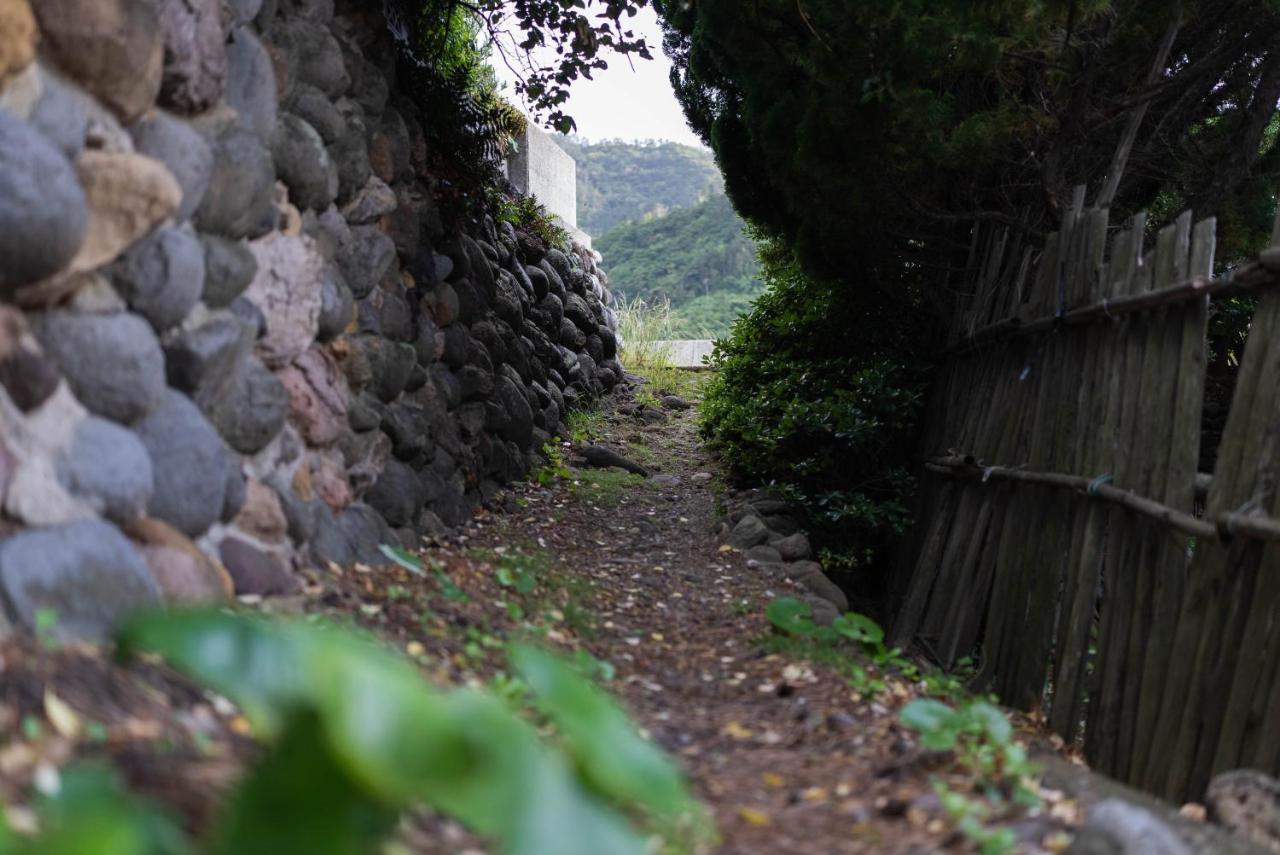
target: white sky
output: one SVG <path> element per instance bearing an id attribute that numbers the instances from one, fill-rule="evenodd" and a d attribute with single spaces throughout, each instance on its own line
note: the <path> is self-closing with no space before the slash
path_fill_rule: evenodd
<path id="1" fill-rule="evenodd" d="M 593 80 L 576 80 L 570 88 L 571 96 L 565 111 L 577 121 L 577 135 L 592 141 L 611 139 L 635 140 L 650 139 L 670 140 L 702 148 L 702 143 L 689 128 L 669 83 L 670 62 L 662 50 L 662 35 L 655 10 L 646 6 L 633 18 L 623 20 L 624 26 L 646 39 L 654 60 L 645 60 L 632 55 L 633 68 L 626 58 L 616 54 L 605 57 L 610 68 L 595 73 Z M 496 55 L 493 61 L 500 80 L 510 84 L 506 95 L 513 100 L 519 100 L 514 91 L 514 75 Z"/>

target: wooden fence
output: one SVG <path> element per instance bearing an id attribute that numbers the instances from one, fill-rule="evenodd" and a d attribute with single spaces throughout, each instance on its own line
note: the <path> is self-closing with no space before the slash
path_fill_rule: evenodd
<path id="1" fill-rule="evenodd" d="M 1101 771 L 1172 799 L 1199 798 L 1212 772 L 1249 766 L 1280 773 L 1280 542 L 1276 482 L 1280 467 L 1280 290 L 1269 266 L 1280 250 L 1213 280 L 1215 224 L 1185 215 L 1156 235 L 1154 248 L 1144 252 L 1145 217 L 1139 215 L 1109 239 L 1108 210 L 1084 208 L 1082 188 L 1060 230 L 1038 248 L 1008 230 L 977 233 L 969 265 L 977 272 L 926 415 L 926 466 L 910 576 L 892 633 L 896 644 L 916 640 L 946 665 L 971 654 L 980 662 L 980 683 L 1014 706 L 1042 710 L 1053 729 L 1067 739 L 1082 739 L 1090 763 Z M 1212 478 L 1197 472 L 1206 369 L 1206 329 L 1210 298 L 1255 293 L 1258 303 Z"/>

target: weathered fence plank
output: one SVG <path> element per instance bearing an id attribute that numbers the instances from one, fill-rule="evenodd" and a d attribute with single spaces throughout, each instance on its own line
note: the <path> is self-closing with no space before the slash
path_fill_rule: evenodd
<path id="1" fill-rule="evenodd" d="M 897 644 L 916 639 L 945 665 L 975 653 L 981 663 L 978 683 L 1023 708 L 1045 708 L 1050 726 L 1069 740 L 1083 737 L 1088 759 L 1103 771 L 1171 797 L 1193 794 L 1215 769 L 1257 764 L 1280 772 L 1280 553 L 1280 342 L 1279 277 L 1261 263 L 1244 265 L 1233 275 L 1213 280 L 1215 222 L 1183 215 L 1158 232 L 1153 250 L 1143 253 L 1146 217 L 1139 214 L 1108 243 L 1108 211 L 1084 208 L 1082 189 L 1040 252 L 1009 230 L 975 230 L 968 267 L 974 277 L 950 341 L 924 435 L 928 455 L 911 577 L 890 638 Z M 1200 429 L 1205 382 L 1207 324 L 1210 295 L 1262 293 L 1201 519 L 1195 515 Z"/>

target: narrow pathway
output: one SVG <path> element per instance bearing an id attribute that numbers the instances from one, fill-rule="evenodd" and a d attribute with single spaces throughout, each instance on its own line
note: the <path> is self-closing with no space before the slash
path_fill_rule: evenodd
<path id="1" fill-rule="evenodd" d="M 841 654 L 796 657 L 772 632 L 764 613 L 773 597 L 801 592 L 747 565 L 743 555 L 718 544 L 715 523 L 737 503 L 697 436 L 695 411 L 663 411 L 643 392 L 640 399 L 614 398 L 596 423 L 578 425 L 579 443 L 563 450 L 564 461 L 501 497 L 503 512 L 483 514 L 467 531 L 421 550 L 427 576 L 396 565 L 318 568 L 295 598 L 243 603 L 275 613 L 321 614 L 368 627 L 418 663 L 426 678 L 440 684 L 487 683 L 502 691 L 506 641 L 531 635 L 570 656 L 622 700 L 640 725 L 687 769 L 720 830 L 722 854 L 976 852 L 954 829 L 932 787 L 933 779 L 967 785 L 948 754 L 922 751 L 896 715 L 919 689 L 890 674 L 874 697 L 855 690 L 854 661 Z M 136 790 L 169 806 L 196 834 L 208 829 L 222 795 L 259 751 L 237 710 L 153 663 L 117 664 L 100 649 L 15 636 L 0 644 L 0 722 L 13 738 L 0 744 L 0 802 L 19 811 L 42 769 L 89 757 L 109 757 Z M 414 853 L 476 853 L 485 849 L 452 822 L 424 813 L 402 824 L 402 844 Z M 1064 798 L 1034 817 L 1018 816 L 1018 852 L 1054 851 L 1061 829 L 1079 816 L 1074 803 Z M 587 437 L 642 464 L 649 477 L 572 465 Z M 62 707 L 74 710 L 80 725 L 70 733 Z"/>
<path id="2" fill-rule="evenodd" d="M 607 684 L 657 742 L 681 760 L 715 817 L 725 853 L 901 853 L 938 851 L 960 843 L 930 786 L 930 774 L 945 772 L 946 757 L 921 753 L 896 721 L 896 710 L 915 695 L 909 686 L 890 677 L 887 690 L 874 699 L 855 692 L 839 663 L 819 664 L 765 652 L 770 630 L 764 611 L 774 596 L 801 592 L 748 567 L 741 554 L 718 545 L 715 523 L 735 502 L 697 436 L 695 411 L 665 412 L 614 401 L 593 440 L 633 457 L 651 470 L 648 480 L 613 470 L 567 470 L 549 484 L 515 487 L 510 512 L 484 517 L 459 549 L 444 549 L 453 578 L 470 578 L 477 556 L 496 567 L 536 566 L 547 577 L 541 583 L 571 590 L 560 609 L 578 616 L 553 622 L 546 639 L 564 649 L 585 648 L 613 674 Z M 506 596 L 495 602 L 478 595 L 466 622 L 504 635 Z M 1024 851 L 1041 851 L 1040 840 L 1052 834 L 1049 821 L 1035 821 L 1023 829 Z M 469 569 L 452 559 L 466 557 Z"/>

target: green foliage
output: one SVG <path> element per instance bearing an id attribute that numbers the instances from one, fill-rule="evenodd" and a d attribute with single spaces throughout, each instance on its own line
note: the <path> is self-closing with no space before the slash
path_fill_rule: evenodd
<path id="1" fill-rule="evenodd" d="M 533 480 L 543 487 L 549 487 L 553 485 L 559 480 L 571 477 L 571 472 L 566 465 L 563 447 L 557 441 L 543 445 L 543 454 L 548 462 L 533 475 Z"/>
<path id="2" fill-rule="evenodd" d="M 576 160 L 577 168 L 578 225 L 585 231 L 600 238 L 622 223 L 666 216 L 677 209 L 691 208 L 722 192 L 722 180 L 711 151 L 667 141 L 628 141 L 614 140 L 590 142 L 569 136 L 558 136 L 555 141 Z"/>
<path id="3" fill-rule="evenodd" d="M 594 409 L 578 409 L 569 411 L 565 417 L 565 425 L 568 429 L 572 442 L 581 444 L 592 441 L 602 434 L 604 427 L 604 414 L 602 410 L 593 408 Z"/>
<path id="4" fill-rule="evenodd" d="M 569 242 L 569 234 L 550 213 L 532 196 L 519 195 L 513 198 L 499 193 L 494 201 L 494 216 L 496 221 L 508 223 L 543 242 L 549 248 L 561 248 Z"/>
<path id="5" fill-rule="evenodd" d="M 617 507 L 627 498 L 636 495 L 639 490 L 648 489 L 644 478 L 635 474 L 614 469 L 586 469 L 574 474 L 573 492 L 586 502 L 600 508 L 608 509 Z"/>
<path id="6" fill-rule="evenodd" d="M 758 482 L 780 482 L 781 490 L 806 510 L 818 538 L 829 545 L 856 550 L 861 564 L 875 564 L 886 544 L 908 524 L 907 501 L 913 486 L 908 470 L 923 393 L 923 372 L 909 351 L 922 333 L 907 316 L 883 317 L 862 293 L 806 276 L 782 243 L 764 240 L 761 255 L 768 291 L 717 345 L 711 363 L 717 371 L 706 387 L 701 413 L 703 432 L 735 476 Z"/>
<path id="7" fill-rule="evenodd" d="M 909 682 L 918 685 L 930 696 L 967 699 L 966 681 L 972 676 L 972 664 L 967 660 L 958 663 L 955 673 L 948 674 L 936 669 L 923 669 L 905 657 L 900 648 L 886 648 L 884 630 L 872 619 L 859 613 L 847 613 L 836 618 L 829 627 L 815 625 L 810 604 L 788 597 L 774 599 L 766 611 L 766 617 L 779 634 L 765 645 L 782 653 L 801 656 L 821 661 L 844 673 L 858 691 L 876 693 L 885 690 L 885 681 L 872 678 L 863 663 L 868 661 L 878 668 L 893 671 Z M 850 642 L 854 651 L 858 656 L 849 656 Z"/>
<path id="8" fill-rule="evenodd" d="M 731 324 L 762 291 L 754 242 L 745 232 L 745 225 L 722 193 L 692 206 L 617 226 L 597 239 L 596 247 L 607 260 L 611 289 L 623 299 L 637 298 L 651 304 L 662 299 L 669 301 L 674 311 L 671 333 L 677 338 L 713 338 L 727 333 Z"/>
<path id="9" fill-rule="evenodd" d="M 575 127 L 574 120 L 561 109 L 568 99 L 571 83 L 607 67 L 606 55 L 614 53 L 652 59 L 646 40 L 626 28 L 622 18 L 633 16 L 649 0 L 526 0 L 514 4 L 499 0 L 386 0 L 389 23 L 394 32 L 414 31 L 421 57 L 466 53 L 466 45 L 453 45 L 449 28 L 463 12 L 483 35 L 485 43 L 501 54 L 504 61 L 520 70 L 515 90 L 525 97 L 537 114 L 545 116 L 550 126 L 567 133 Z"/>
<path id="10" fill-rule="evenodd" d="M 400 812 L 419 802 L 437 807 L 501 844 L 501 851 L 517 855 L 646 853 L 650 844 L 623 816 L 641 817 L 671 843 L 708 841 L 712 831 L 676 767 L 637 733 L 622 711 L 569 666 L 535 648 L 520 645 L 510 651 L 516 678 L 507 678 L 506 700 L 475 690 L 440 691 L 427 686 L 412 666 L 363 637 L 313 624 L 209 612 L 152 614 L 135 619 L 120 636 L 122 651 L 159 653 L 175 667 L 237 702 L 269 749 L 262 760 L 230 797 L 204 850 L 213 853 L 270 853 L 296 851 L 338 855 L 371 851 L 393 830 Z M 191 851 L 181 834 L 158 814 L 127 796 L 110 777 L 92 771 L 65 775 L 59 795 L 44 806 L 42 836 L 30 841 L 0 834 L 0 852 L 92 855 L 169 855 Z M 530 693 L 556 731 L 550 742 L 514 711 L 510 700 Z"/>
<path id="11" fill-rule="evenodd" d="M 899 712 L 899 719 L 904 726 L 918 733 L 923 747 L 930 750 L 953 752 L 959 767 L 972 778 L 974 788 L 982 794 L 981 800 L 956 792 L 935 779 L 933 785 L 954 824 L 987 855 L 998 855 L 1012 850 L 1015 840 L 1011 830 L 987 828 L 987 822 L 1009 812 L 1013 806 L 1038 808 L 1041 801 L 1028 782 L 1039 770 L 1028 759 L 1024 748 L 1016 742 L 1010 720 L 1001 709 L 984 700 L 974 699 L 954 707 L 930 698 L 921 698 L 908 704 Z"/>
<path id="12" fill-rule="evenodd" d="M 566 749 L 595 790 L 620 803 L 641 806 L 653 816 L 668 839 L 678 839 L 692 831 L 695 838 L 707 839 L 707 819 L 691 808 L 694 803 L 680 773 L 670 760 L 650 742 L 641 738 L 620 708 L 591 684 L 581 679 L 574 669 L 538 648 L 519 646 L 513 650 L 513 663 L 534 692 L 537 705 L 564 736 Z"/>
<path id="13" fill-rule="evenodd" d="M 4 855 L 185 855 L 192 850 L 178 828 L 168 817 L 126 793 L 117 776 L 109 769 L 96 765 L 83 765 L 62 770 L 56 795 L 44 798 L 39 805 L 42 827 L 39 839 L 29 840 L 6 831 L 0 816 L 0 852 Z"/>

